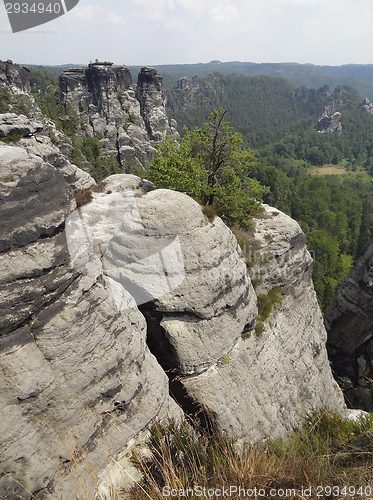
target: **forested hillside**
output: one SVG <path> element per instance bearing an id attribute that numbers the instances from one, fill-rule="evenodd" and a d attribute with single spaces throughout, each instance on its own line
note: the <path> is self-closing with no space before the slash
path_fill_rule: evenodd
<path id="1" fill-rule="evenodd" d="M 317 90 L 295 87 L 283 79 L 266 76 L 249 77 L 230 75 L 214 74 L 205 79 L 183 82 L 184 87 L 165 92 L 170 115 L 178 121 L 180 129 L 183 124 L 191 129 L 201 126 L 212 110 L 220 106 L 228 111 L 226 116 L 234 130 L 242 134 L 245 146 L 255 150 L 257 161 L 245 173 L 250 177 L 259 180 L 261 184 L 270 187 L 269 193 L 264 196 L 264 201 L 286 212 L 298 221 L 306 234 L 309 248 L 315 255 L 314 282 L 322 310 L 330 303 L 337 288 L 372 242 L 373 226 L 372 208 L 373 204 L 373 115 L 363 108 L 363 100 L 356 90 L 348 87 L 337 87 L 333 92 L 326 84 Z M 339 133 L 318 133 L 318 123 L 322 115 L 332 116 L 336 112 L 340 113 L 340 123 L 343 130 Z M 332 171 L 339 175 L 320 175 Z"/>
<path id="2" fill-rule="evenodd" d="M 258 63 L 233 61 L 229 62 L 223 62 L 215 60 L 208 63 L 168 65 L 157 65 L 158 72 L 163 75 L 165 88 L 174 88 L 177 80 L 183 77 L 192 78 L 195 74 L 200 78 L 206 78 L 211 72 L 218 72 L 222 74 L 231 74 L 249 76 L 265 75 L 284 78 L 295 86 L 305 86 L 316 90 L 326 84 L 332 88 L 345 85 L 355 88 L 362 96 L 373 100 L 373 65 L 367 65 L 351 64 L 339 66 L 322 66 L 310 64 L 286 63 Z M 140 67 L 131 67 L 132 74 L 136 74 Z"/>

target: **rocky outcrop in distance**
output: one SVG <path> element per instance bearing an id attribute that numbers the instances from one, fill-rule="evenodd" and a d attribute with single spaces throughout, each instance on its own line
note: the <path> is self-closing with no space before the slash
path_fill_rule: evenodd
<path id="1" fill-rule="evenodd" d="M 11 87 L 13 91 L 18 92 L 30 92 L 31 89 L 29 81 L 30 79 L 30 70 L 27 68 L 14 63 L 11 60 L 3 61 L 0 60 L 0 86 L 6 86 Z"/>
<path id="2" fill-rule="evenodd" d="M 372 412 L 373 408 L 373 246 L 369 246 L 362 260 L 344 282 L 338 291 L 334 300 L 325 314 L 325 323 L 328 334 L 327 348 L 333 371 L 338 382 L 344 391 L 346 402 L 350 407 Z"/>
<path id="3" fill-rule="evenodd" d="M 77 209 L 74 188 L 61 168 L 32 151 L 47 145 L 37 143 L 37 135 L 23 137 L 17 146 L 0 145 L 0 216 L 3 223 L 0 236 L 0 276 L 2 316 L 0 327 L 0 367 L 3 374 L 0 383 L 0 470 L 0 493 L 11 499 L 29 497 L 29 492 L 69 500 L 75 498 L 83 480 L 88 498 L 93 498 L 98 484 L 107 484 L 114 465 L 119 475 L 125 455 L 155 421 L 180 420 L 186 414 L 198 412 L 206 424 L 211 417 L 225 434 L 243 443 L 283 436 L 302 422 L 307 412 L 325 407 L 344 412 L 343 395 L 332 378 L 326 356 L 325 331 L 311 281 L 312 264 L 300 226 L 285 215 L 267 206 L 263 215 L 242 238 L 258 255 L 244 255 L 234 236 L 218 217 L 210 222 L 199 204 L 184 194 L 166 190 L 153 190 L 150 183 L 132 175 L 117 174 L 96 185 L 93 180 L 88 202 Z M 263 322 L 262 334 L 254 331 L 258 313 L 257 296 L 263 295 L 278 285 L 282 299 Z M 245 259 L 254 261 L 250 270 L 246 267 Z"/>
<path id="4" fill-rule="evenodd" d="M 373 104 L 367 97 L 363 102 L 361 108 L 362 111 L 367 112 L 373 114 Z"/>
<path id="5" fill-rule="evenodd" d="M 330 116 L 328 116 L 328 110 L 326 110 L 323 115 L 320 119 L 317 124 L 317 131 L 320 133 L 342 133 L 343 130 L 342 125 L 340 122 L 341 117 L 341 113 L 336 111 Z"/>
<path id="6" fill-rule="evenodd" d="M 79 68 L 72 68 L 64 70 L 60 76 L 60 100 L 64 106 L 70 105 L 80 116 L 86 129 L 84 133 L 96 137 L 105 145 L 105 155 L 113 154 L 118 158 L 123 170 L 127 172 L 134 171 L 138 168 L 143 169 L 154 156 L 156 144 L 166 135 L 178 137 L 176 124 L 174 120 L 169 124 L 161 93 L 162 78 L 155 69 L 145 67 L 140 71 L 135 91 L 128 68 L 107 63 L 90 63 L 87 69 Z"/>

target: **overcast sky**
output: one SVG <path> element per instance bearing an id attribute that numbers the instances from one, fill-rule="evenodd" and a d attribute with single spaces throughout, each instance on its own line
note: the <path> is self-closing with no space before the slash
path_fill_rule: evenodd
<path id="1" fill-rule="evenodd" d="M 80 0 L 78 6 L 64 16 L 37 28 L 17 34 L 11 33 L 4 5 L 0 0 L 0 59 L 11 59 L 15 62 L 26 64 L 56 64 L 79 63 L 86 64 L 96 59 L 112 61 L 117 64 L 134 65 L 149 65 L 206 62 L 215 59 L 223 61 L 279 62 L 291 62 L 336 65 L 352 63 L 373 63 L 373 0 L 131 0 Z"/>

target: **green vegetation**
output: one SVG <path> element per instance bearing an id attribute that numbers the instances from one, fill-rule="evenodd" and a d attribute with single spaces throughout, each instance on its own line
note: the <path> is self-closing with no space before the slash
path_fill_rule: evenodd
<path id="1" fill-rule="evenodd" d="M 7 144 L 9 144 L 13 142 L 19 142 L 22 136 L 20 135 L 11 135 L 3 138 L 1 138 L 1 141 Z"/>
<path id="2" fill-rule="evenodd" d="M 249 170 L 254 162 L 254 153 L 249 150 L 241 149 L 242 139 L 240 134 L 234 133 L 228 123 L 224 119 L 226 111 L 220 108 L 211 114 L 209 121 L 200 128 L 193 131 L 185 130 L 184 135 L 180 143 L 171 138 L 166 138 L 158 147 L 158 152 L 154 160 L 149 166 L 150 176 L 156 187 L 178 190 L 199 197 L 204 205 L 213 206 L 233 227 L 237 227 L 249 224 L 249 215 L 259 208 L 263 195 L 269 190 L 256 180 L 248 177 Z"/>
<path id="3" fill-rule="evenodd" d="M 30 116 L 31 114 L 30 106 L 28 102 L 29 98 L 24 95 L 18 95 L 14 94 L 10 88 L 5 86 L 6 87 L 0 87 L 0 114 L 9 112 L 18 114 L 22 114 L 26 116 Z"/>
<path id="4" fill-rule="evenodd" d="M 373 241 L 373 114 L 361 112 L 362 99 L 355 89 L 340 87 L 333 92 L 325 85 L 317 91 L 305 88 L 297 89 L 284 79 L 265 76 L 224 75 L 216 73 L 200 83 L 199 89 L 168 92 L 168 99 L 173 107 L 172 116 L 176 117 L 180 127 L 184 124 L 188 125 L 179 144 L 167 137 L 159 146 L 159 152 L 149 169 L 157 187 L 168 187 L 193 195 L 203 203 L 206 217 L 212 222 L 216 213 L 222 216 L 231 227 L 245 226 L 261 200 L 285 212 L 299 222 L 307 237 L 307 243 L 315 258 L 313 279 L 319 302 L 323 312 L 330 303 L 336 290 Z M 34 95 L 45 116 L 55 121 L 57 128 L 71 138 L 73 149 L 71 160 L 81 168 L 84 156 L 93 166 L 93 176 L 97 181 L 113 173 L 121 172 L 115 156 L 106 157 L 101 141 L 87 136 L 81 119 L 73 109 L 60 105 L 56 74 L 50 74 L 31 68 L 31 84 Z M 341 112 L 342 134 L 321 134 L 316 131 L 317 122 L 325 105 Z M 12 111 L 28 113 L 27 105 L 11 92 L 9 88 L 3 87 L 0 91 L 0 112 Z M 341 175 L 314 175 L 310 173 L 327 165 L 331 172 L 346 172 Z M 129 171 L 148 177 L 148 172 L 140 171 L 138 167 L 129 167 Z M 126 127 L 135 121 L 133 116 L 128 116 Z M 55 143 L 59 142 L 51 130 L 50 138 Z M 217 130 L 216 148 L 211 148 Z M 215 61 L 214 71 L 222 65 Z M 231 126 L 224 119 L 228 115 Z"/>
<path id="5" fill-rule="evenodd" d="M 212 490 L 228 488 L 233 485 L 240 486 L 246 490 L 265 490 L 267 497 L 271 489 L 276 491 L 283 490 L 283 495 L 273 495 L 272 498 L 282 498 L 287 490 L 296 490 L 292 494 L 292 498 L 307 498 L 301 494 L 302 489 L 311 488 L 313 499 L 321 490 L 316 487 L 324 486 L 322 498 L 328 498 L 333 495 L 326 489 L 327 485 L 338 488 L 341 493 L 338 497 L 355 496 L 362 498 L 371 497 L 371 455 L 373 447 L 373 436 L 372 432 L 373 420 L 371 415 L 358 422 L 345 421 L 333 413 L 326 410 L 309 418 L 300 429 L 290 434 L 287 440 L 268 441 L 256 446 L 247 446 L 240 455 L 236 452 L 233 442 L 216 432 L 208 433 L 197 426 L 197 432 L 192 433 L 188 425 L 163 427 L 159 425 L 154 425 L 149 445 L 152 456 L 133 453 L 133 461 L 142 472 L 144 477 L 143 481 L 131 491 L 127 498 L 132 499 L 164 499 L 164 486 L 176 491 L 175 499 L 185 498 L 180 490 L 192 490 L 197 486 Z M 237 491 L 231 498 L 240 498 Z"/>
<path id="6" fill-rule="evenodd" d="M 373 114 L 361 111 L 362 100 L 356 90 L 346 87 L 338 87 L 332 93 L 326 84 L 318 90 L 302 88 L 297 89 L 284 80 L 263 76 L 249 77 L 215 74 L 200 83 L 199 89 L 189 89 L 168 92 L 168 100 L 173 109 L 170 114 L 178 119 L 180 125 L 199 126 L 217 102 L 222 103 L 229 112 L 230 121 L 235 130 L 242 133 L 243 145 L 256 148 L 256 154 L 245 174 L 271 189 L 262 197 L 265 202 L 280 209 L 299 222 L 307 237 L 307 243 L 315 258 L 313 277 L 320 305 L 323 312 L 330 303 L 336 290 L 373 241 L 373 221 L 369 207 L 373 207 Z M 330 107 L 329 115 L 337 109 L 341 114 L 343 134 L 317 133 L 317 123 L 325 107 Z M 310 175 L 316 169 L 327 165 L 326 174 L 345 172 L 341 175 Z"/>
<path id="7" fill-rule="evenodd" d="M 164 87 L 168 89 L 175 88 L 178 79 L 186 77 L 190 80 L 195 74 L 200 78 L 206 78 L 209 74 L 218 72 L 227 75 L 232 74 L 251 77 L 264 75 L 283 78 L 293 85 L 317 89 L 326 84 L 332 88 L 339 86 L 347 85 L 354 88 L 363 96 L 373 100 L 373 64 L 365 65 L 351 64 L 339 66 L 320 66 L 308 64 L 286 63 L 266 63 L 258 64 L 250 62 L 242 62 L 234 61 L 228 62 L 212 61 L 208 63 L 167 65 L 156 65 L 158 73 L 162 75 Z M 134 77 L 140 71 L 141 67 L 129 67 Z"/>
<path id="8" fill-rule="evenodd" d="M 103 144 L 97 139 L 89 136 L 84 139 L 82 139 L 75 137 L 72 138 L 73 147 L 72 156 L 72 160 L 74 164 L 81 168 L 83 156 L 84 156 L 88 162 L 92 164 L 93 168 L 91 174 L 94 179 L 98 182 L 112 174 L 120 173 L 121 169 L 115 155 L 105 156 L 102 155 Z"/>
<path id="9" fill-rule="evenodd" d="M 1 114 L 6 113 L 9 111 L 11 103 L 12 103 L 12 93 L 9 87 L 0 87 L 0 112 Z"/>
<path id="10" fill-rule="evenodd" d="M 258 306 L 258 314 L 255 329 L 255 333 L 259 336 L 263 333 L 265 328 L 263 323 L 270 315 L 273 307 L 279 304 L 281 300 L 281 291 L 280 287 L 274 287 L 266 294 L 260 294 L 257 296 Z"/>

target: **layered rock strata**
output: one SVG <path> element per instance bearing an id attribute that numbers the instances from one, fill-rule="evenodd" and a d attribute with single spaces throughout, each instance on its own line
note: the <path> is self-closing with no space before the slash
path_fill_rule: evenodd
<path id="1" fill-rule="evenodd" d="M 10 60 L 7 61 L 0 61 L 0 85 L 5 86 L 11 87 L 14 91 L 19 92 L 30 92 L 30 70 L 27 68 L 14 63 Z"/>
<path id="2" fill-rule="evenodd" d="M 247 233 L 241 234 L 242 240 L 247 242 L 245 259 L 250 261 L 252 280 L 257 283 L 257 294 L 266 294 L 274 285 L 281 288 L 281 303 L 274 307 L 268 319 L 264 321 L 264 332 L 258 335 L 254 331 L 248 332 L 243 337 L 231 335 L 231 345 L 225 345 L 226 351 L 225 355 L 212 364 L 202 373 L 184 377 L 182 383 L 187 394 L 214 415 L 220 426 L 229 436 L 254 441 L 282 436 L 301 424 L 306 414 L 327 407 L 342 412 L 344 407 L 342 394 L 332 376 L 329 366 L 325 347 L 326 335 L 311 278 L 312 270 L 312 260 L 306 248 L 305 237 L 297 223 L 284 214 L 266 205 L 264 217 L 253 221 L 253 225 Z M 170 311 L 163 315 L 165 323 Z M 165 310 L 165 306 L 157 307 L 156 303 L 156 309 Z"/>
<path id="3" fill-rule="evenodd" d="M 331 364 L 337 380 L 344 391 L 347 403 L 353 408 L 360 408 L 367 411 L 373 411 L 373 246 L 370 246 L 361 261 L 350 275 L 346 279 L 337 293 L 331 305 L 325 314 L 325 323 L 328 334 L 328 341 L 327 346 Z"/>
<path id="4" fill-rule="evenodd" d="M 90 265 L 84 270 L 73 265 L 69 249 L 74 233 L 68 233 L 69 221 L 76 206 L 72 191 L 60 171 L 19 147 L 0 146 L 0 215 L 2 222 L 0 238 L 0 296 L 2 313 L 0 329 L 0 418 L 1 424 L 0 443 L 0 495 L 12 500 L 16 498 L 29 498 L 30 493 L 69 500 L 81 495 L 94 499 L 97 485 L 114 462 L 120 460 L 131 440 L 155 419 L 180 415 L 169 396 L 167 377 L 146 345 L 146 322 L 136 307 L 128 308 L 120 307 L 126 300 L 126 293 L 96 266 Z M 88 249 L 86 254 L 88 261 L 95 261 L 95 255 Z"/>
<path id="5" fill-rule="evenodd" d="M 165 135 L 169 134 L 177 136 L 176 123 L 169 125 L 161 93 L 162 78 L 154 68 L 143 68 L 139 74 L 137 87 L 135 93 L 130 73 L 128 68 L 107 63 L 94 63 L 89 65 L 87 69 L 73 68 L 63 71 L 60 77 L 60 98 L 63 105 L 70 105 L 79 113 L 86 127 L 86 133 L 100 139 L 105 146 L 105 154 L 116 154 L 124 170 L 129 171 L 145 167 L 147 162 L 153 158 L 155 151 L 155 146 Z"/>
<path id="6" fill-rule="evenodd" d="M 2 166 L 1 167 L 4 174 L 4 179 L 9 179 L 14 177 L 19 178 L 23 175 L 18 172 L 18 164 L 22 158 L 26 159 L 31 154 L 38 156 L 45 162 L 49 163 L 61 173 L 68 184 L 75 192 L 86 189 L 96 184 L 93 178 L 87 173 L 72 164 L 59 148 L 54 145 L 45 133 L 46 124 L 42 121 L 31 119 L 23 115 L 17 115 L 14 113 L 8 113 L 4 114 L 0 114 L 0 138 L 6 138 L 13 139 L 18 148 L 6 148 L 0 141 Z"/>

